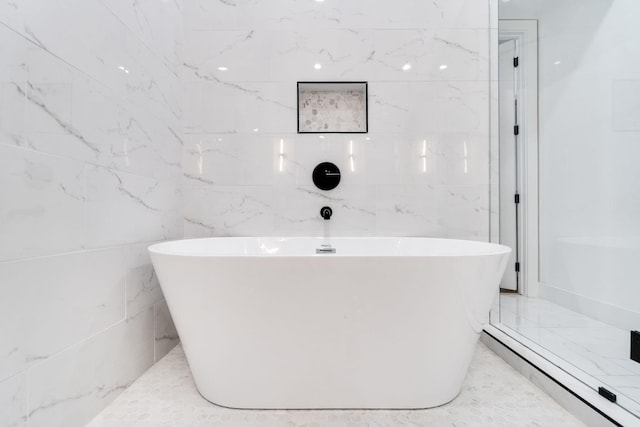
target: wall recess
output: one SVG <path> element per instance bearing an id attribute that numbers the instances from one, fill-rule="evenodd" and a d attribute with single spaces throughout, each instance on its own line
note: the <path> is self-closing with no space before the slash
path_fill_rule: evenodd
<path id="1" fill-rule="evenodd" d="M 368 88 L 367 82 L 298 82 L 297 86 L 298 108 L 298 133 L 368 133 Z"/>

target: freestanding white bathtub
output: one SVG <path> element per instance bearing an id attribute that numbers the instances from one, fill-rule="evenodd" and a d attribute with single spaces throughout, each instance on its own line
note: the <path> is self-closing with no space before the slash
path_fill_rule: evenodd
<path id="1" fill-rule="evenodd" d="M 149 251 L 199 392 L 208 400 L 219 405 L 236 408 L 428 408 L 449 402 L 458 395 L 507 262 L 510 248 L 500 245 L 470 241 L 422 238 L 334 238 L 330 241 L 337 253 L 316 254 L 322 238 L 209 238 L 168 242 L 152 245 Z"/>

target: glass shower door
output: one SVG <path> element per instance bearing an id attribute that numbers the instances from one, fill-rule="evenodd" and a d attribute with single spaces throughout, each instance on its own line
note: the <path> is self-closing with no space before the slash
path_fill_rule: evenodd
<path id="1" fill-rule="evenodd" d="M 525 237 L 537 239 L 539 246 L 539 274 L 535 292 L 524 291 L 500 296 L 500 327 L 511 335 L 536 344 L 563 362 L 563 368 L 593 388 L 600 391 L 640 418 L 640 361 L 632 359 L 632 331 L 640 329 L 640 280 L 636 270 L 640 262 L 640 109 L 640 34 L 637 30 L 637 19 L 640 15 L 640 2 L 629 0 L 614 0 L 591 2 L 522 0 L 498 3 L 500 19 L 518 20 L 535 19 L 538 23 L 538 118 L 539 235 Z"/>

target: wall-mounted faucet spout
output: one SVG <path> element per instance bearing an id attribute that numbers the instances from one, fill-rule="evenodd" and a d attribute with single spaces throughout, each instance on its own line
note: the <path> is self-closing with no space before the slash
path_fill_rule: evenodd
<path id="1" fill-rule="evenodd" d="M 320 211 L 320 214 L 324 220 L 328 220 L 331 218 L 332 214 L 332 210 L 330 207 L 326 206 L 324 207 L 322 207 Z"/>

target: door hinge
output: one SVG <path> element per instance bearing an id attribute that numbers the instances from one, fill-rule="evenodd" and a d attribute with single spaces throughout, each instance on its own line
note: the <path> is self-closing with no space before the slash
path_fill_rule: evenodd
<path id="1" fill-rule="evenodd" d="M 519 65 L 519 57 L 514 57 L 513 60 L 513 66 L 517 68 Z"/>
<path id="2" fill-rule="evenodd" d="M 514 135 L 519 135 L 519 125 L 515 125 L 514 128 Z"/>
<path id="3" fill-rule="evenodd" d="M 520 195 L 516 193 L 514 196 L 514 202 L 515 204 L 519 204 L 520 202 Z"/>
<path id="4" fill-rule="evenodd" d="M 520 272 L 520 262 L 516 262 L 515 265 L 515 270 L 516 272 Z"/>

